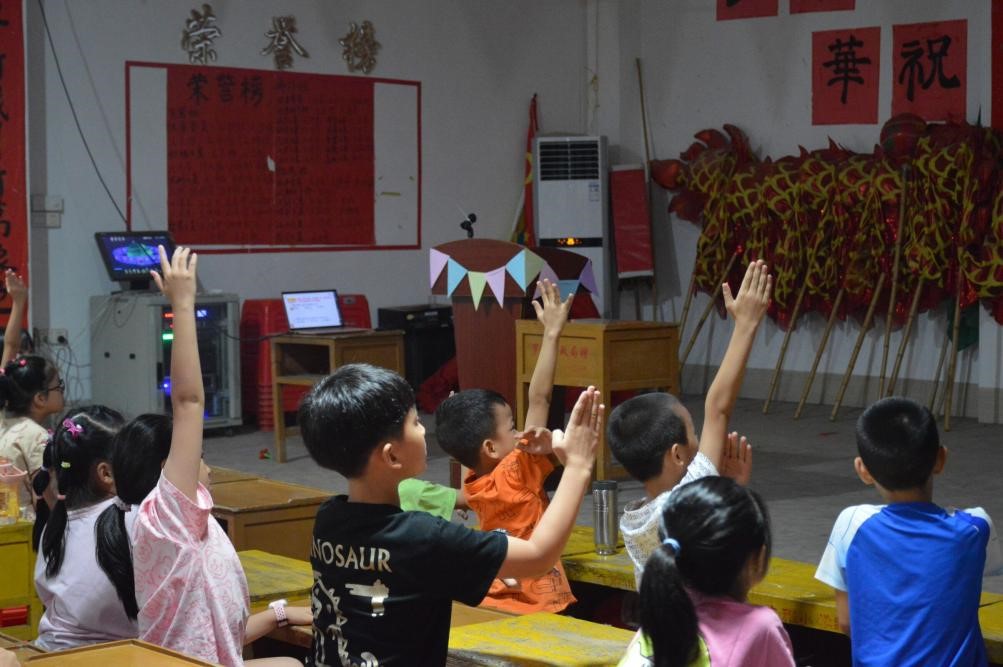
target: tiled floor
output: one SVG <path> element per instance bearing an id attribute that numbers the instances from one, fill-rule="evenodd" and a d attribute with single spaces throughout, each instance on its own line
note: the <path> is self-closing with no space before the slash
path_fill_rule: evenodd
<path id="1" fill-rule="evenodd" d="M 760 401 L 739 400 L 731 427 L 748 437 L 754 448 L 753 487 L 765 497 L 770 507 L 774 537 L 774 554 L 783 558 L 816 562 L 824 548 L 834 519 L 842 508 L 851 504 L 880 502 L 877 493 L 860 483 L 851 466 L 856 451 L 852 429 L 860 410 L 845 410 L 837 422 L 828 421 L 828 406 L 808 406 L 799 421 L 792 420 L 794 405 L 774 402 L 769 415 L 762 415 Z M 935 482 L 935 501 L 946 506 L 964 507 L 981 506 L 999 521 L 1003 521 L 1003 426 L 982 425 L 972 420 L 954 419 L 951 432 L 941 434 L 942 442 L 950 449 L 945 471 Z M 230 437 L 208 437 L 205 444 L 206 459 L 210 464 L 234 468 L 267 477 L 322 488 L 341 494 L 348 488 L 344 479 L 335 473 L 317 468 L 298 437 L 288 439 L 289 462 L 282 464 L 258 458 L 260 450 L 273 446 L 272 433 L 249 431 Z M 426 479 L 448 484 L 448 459 L 435 444 L 433 416 L 423 419 L 428 429 L 429 459 Z M 620 504 L 643 494 L 639 483 L 620 482 Z M 698 396 L 685 401 L 699 426 L 702 418 L 702 402 Z M 1003 593 L 1003 576 L 985 579 L 985 590 Z M 591 502 L 584 500 L 578 523 L 591 524 Z"/>

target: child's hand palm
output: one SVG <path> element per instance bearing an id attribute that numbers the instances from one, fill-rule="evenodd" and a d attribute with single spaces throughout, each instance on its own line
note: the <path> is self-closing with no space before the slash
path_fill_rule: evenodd
<path id="1" fill-rule="evenodd" d="M 767 265 L 761 259 L 750 263 L 748 267 L 737 295 L 733 296 L 728 282 L 722 285 L 722 289 L 726 308 L 735 320 L 744 322 L 757 323 L 763 318 L 769 306 L 772 292 L 773 278 L 769 273 Z"/>
<path id="2" fill-rule="evenodd" d="M 18 300 L 23 300 L 27 298 L 27 287 L 22 278 L 9 268 L 5 273 L 5 282 L 6 290 L 16 302 Z"/>
<path id="3" fill-rule="evenodd" d="M 742 486 L 747 486 L 751 477 L 752 459 L 752 447 L 744 436 L 739 437 L 738 433 L 734 432 L 727 436 L 725 447 L 719 472 L 721 476 L 730 478 Z"/>
<path id="4" fill-rule="evenodd" d="M 542 427 L 535 427 L 528 429 L 518 436 L 517 447 L 522 450 L 530 454 L 537 455 L 548 455 L 552 453 L 553 447 L 553 440 L 558 431 L 552 433 L 550 430 Z"/>
<path id="5" fill-rule="evenodd" d="M 573 297 L 572 293 L 565 301 L 561 301 L 559 287 L 545 278 L 539 282 L 541 294 L 540 302 L 533 300 L 532 304 L 539 322 L 547 329 L 561 329 L 567 321 Z"/>
<path id="6" fill-rule="evenodd" d="M 600 402 L 601 396 L 593 387 L 589 387 L 578 399 L 573 410 L 563 437 L 559 438 L 555 435 L 553 442 L 553 450 L 558 459 L 567 466 L 574 463 L 590 467 L 594 461 L 597 446 L 602 427 L 603 416 L 605 408 Z"/>
<path id="7" fill-rule="evenodd" d="M 189 298 L 194 300 L 196 289 L 196 277 L 197 255 L 188 248 L 184 247 L 175 248 L 172 258 L 168 260 L 165 249 L 158 245 L 158 252 L 160 257 L 161 269 L 159 273 L 151 270 L 151 276 L 163 294 L 173 303 Z"/>

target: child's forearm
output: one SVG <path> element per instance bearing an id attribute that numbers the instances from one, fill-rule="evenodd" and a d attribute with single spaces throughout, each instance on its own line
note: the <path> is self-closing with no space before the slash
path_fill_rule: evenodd
<path id="1" fill-rule="evenodd" d="M 528 407 L 524 425 L 524 429 L 536 426 L 547 426 L 547 422 L 556 368 L 561 328 L 544 330 L 539 353 L 528 391 Z"/>
<path id="2" fill-rule="evenodd" d="M 558 562 L 577 518 L 582 499 L 591 481 L 592 471 L 590 466 L 575 463 L 566 468 L 550 504 L 528 540 L 509 537 L 508 555 L 497 576 L 501 578 L 538 576 L 544 574 Z"/>
<path id="3" fill-rule="evenodd" d="M 705 401 L 705 414 L 699 449 L 716 466 L 720 466 L 729 420 L 744 378 L 747 363 L 759 324 L 739 321 L 735 325 L 729 344 L 717 373 L 708 391 Z"/>
<path id="4" fill-rule="evenodd" d="M 25 306 L 25 299 L 14 298 L 5 331 L 2 358 L 0 358 L 0 368 L 4 367 L 13 359 L 17 356 L 20 348 L 20 340 L 22 331 Z"/>

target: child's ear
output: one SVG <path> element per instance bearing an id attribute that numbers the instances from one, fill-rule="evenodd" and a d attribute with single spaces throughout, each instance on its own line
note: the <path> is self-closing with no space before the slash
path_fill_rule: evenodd
<path id="1" fill-rule="evenodd" d="M 687 457 L 686 446 L 675 443 L 666 452 L 663 459 L 663 468 L 669 465 L 677 467 L 685 468 L 689 462 Z"/>
<path id="2" fill-rule="evenodd" d="M 111 463 L 106 461 L 102 461 L 97 464 L 95 471 L 98 484 L 103 488 L 112 493 L 115 493 L 115 484 Z"/>
<path id="3" fill-rule="evenodd" d="M 391 468 L 401 468 L 401 463 L 394 450 L 394 444 L 392 441 L 388 441 L 376 450 L 375 455 L 379 458 L 381 463 Z"/>
<path id="4" fill-rule="evenodd" d="M 936 475 L 942 472 L 946 463 L 948 452 L 947 448 L 943 446 L 940 446 L 936 457 L 934 466 L 932 470 L 932 474 Z"/>
<path id="5" fill-rule="evenodd" d="M 858 476 L 864 484 L 869 486 L 874 485 L 875 481 L 867 469 L 860 456 L 854 458 L 854 468 Z"/>
<path id="6" fill-rule="evenodd" d="M 495 459 L 500 458 L 500 453 L 496 447 L 492 439 L 485 439 L 482 444 L 481 450 L 483 454 L 490 458 Z"/>

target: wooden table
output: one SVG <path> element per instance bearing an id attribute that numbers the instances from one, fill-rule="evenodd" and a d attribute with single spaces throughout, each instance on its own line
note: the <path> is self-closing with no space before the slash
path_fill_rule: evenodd
<path id="1" fill-rule="evenodd" d="M 61 667 L 107 667 L 111 665 L 118 667 L 171 667 L 187 665 L 196 665 L 210 667 L 215 667 L 214 664 L 195 658 L 136 639 L 132 639 L 86 646 L 52 653 L 46 653 L 29 657 L 27 663 L 33 665 L 49 665 Z"/>
<path id="2" fill-rule="evenodd" d="M 3 583 L 0 587 L 0 609 L 18 607 L 28 607 L 27 624 L 2 628 L 5 633 L 21 639 L 34 639 L 37 635 L 38 622 L 42 613 L 42 605 L 38 597 L 34 583 L 34 574 L 35 554 L 31 547 L 32 523 L 18 520 L 12 524 L 0 526 L 0 573 L 3 573 Z"/>
<path id="3" fill-rule="evenodd" d="M 45 651 L 34 646 L 27 642 L 27 640 L 7 634 L 0 633 L 0 648 L 4 649 L 13 653 L 18 662 L 23 663 L 33 656 L 46 654 Z"/>
<path id="4" fill-rule="evenodd" d="M 561 615 L 546 613 L 536 613 L 453 628 L 450 633 L 448 665 L 507 665 L 536 666 L 540 665 L 583 666 L 615 665 L 619 661 L 634 633 L 629 631 Z"/>
<path id="5" fill-rule="evenodd" d="M 304 386 L 311 387 L 341 366 L 352 363 L 366 363 L 387 368 L 404 375 L 404 355 L 403 332 L 396 330 L 362 330 L 343 334 L 323 335 L 308 335 L 304 334 L 279 336 L 271 339 L 272 382 L 275 448 L 277 462 L 286 462 L 285 438 L 288 432 L 293 432 L 285 424 L 282 396 L 282 389 L 286 386 Z"/>
<path id="6" fill-rule="evenodd" d="M 284 556 L 259 550 L 258 549 L 237 551 L 248 583 L 250 598 L 251 613 L 256 613 L 265 609 L 270 602 L 279 599 L 287 599 L 292 605 L 294 600 L 309 604 L 310 591 L 313 584 L 313 572 L 309 561 Z"/>
<path id="7" fill-rule="evenodd" d="M 211 484 L 213 488 L 221 484 L 237 481 L 242 481 L 252 479 L 259 479 L 260 476 L 233 469 L 221 467 L 212 467 L 211 480 Z"/>
<path id="8" fill-rule="evenodd" d="M 564 328 L 560 341 L 554 384 L 575 387 L 597 386 L 602 392 L 604 400 L 608 405 L 613 392 L 621 390 L 659 389 L 679 394 L 678 363 L 678 325 L 665 323 L 582 319 L 569 322 Z M 518 427 L 522 429 L 528 402 L 528 390 L 542 340 L 543 326 L 536 320 L 516 320 L 516 411 Z M 596 479 L 625 478 L 627 472 L 613 460 L 606 444 L 604 427 L 597 454 Z"/>
<path id="9" fill-rule="evenodd" d="M 332 494 L 326 491 L 262 478 L 229 482 L 213 487 L 213 515 L 221 521 L 236 550 L 261 549 L 293 558 L 309 559 L 314 520 L 318 507 Z"/>

